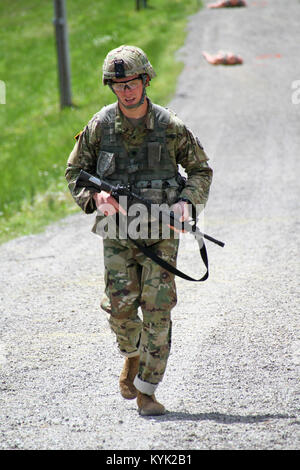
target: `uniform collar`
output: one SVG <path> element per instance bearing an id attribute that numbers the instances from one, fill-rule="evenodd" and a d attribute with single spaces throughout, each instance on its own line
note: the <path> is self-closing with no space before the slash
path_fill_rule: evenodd
<path id="1" fill-rule="evenodd" d="M 128 122 L 126 118 L 121 111 L 117 103 L 116 109 L 115 130 L 116 133 L 121 133 L 123 132 L 125 127 L 127 127 Z M 146 129 L 150 130 L 154 130 L 154 113 L 153 106 L 151 101 L 147 96 L 146 98 L 148 102 L 148 107 L 145 121 L 145 125 Z"/>

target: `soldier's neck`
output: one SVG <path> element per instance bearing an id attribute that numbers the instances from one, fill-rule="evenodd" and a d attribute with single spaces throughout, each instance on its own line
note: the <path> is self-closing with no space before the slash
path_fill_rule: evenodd
<path id="1" fill-rule="evenodd" d="M 146 115 L 148 107 L 148 102 L 146 98 L 143 103 L 137 108 L 135 108 L 129 109 L 124 107 L 120 102 L 119 100 L 119 105 L 120 109 L 125 116 L 129 118 L 136 119 L 142 118 L 142 117 Z"/>

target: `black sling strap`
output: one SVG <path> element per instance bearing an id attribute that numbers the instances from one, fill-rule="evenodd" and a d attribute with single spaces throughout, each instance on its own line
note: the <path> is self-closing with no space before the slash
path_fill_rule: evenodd
<path id="1" fill-rule="evenodd" d="M 208 258 L 205 244 L 203 238 L 198 238 L 196 239 L 198 243 L 201 257 L 204 264 L 206 268 L 206 272 L 200 279 L 196 279 L 189 276 L 176 268 L 161 258 L 154 252 L 148 247 L 145 245 L 139 244 L 136 240 L 131 238 L 127 232 L 128 239 L 146 256 L 151 259 L 166 270 L 188 281 L 201 282 L 205 281 L 209 276 Z M 117 212 L 116 217 L 116 224 L 119 228 L 119 215 Z"/>
<path id="2" fill-rule="evenodd" d="M 209 277 L 208 260 L 207 252 L 206 247 L 203 240 L 197 240 L 199 245 L 200 253 L 202 259 L 206 268 L 206 272 L 203 277 L 199 279 L 195 279 L 182 272 L 158 256 L 148 247 L 144 245 L 140 245 L 137 241 L 133 239 L 128 236 L 129 239 L 133 242 L 135 246 L 139 248 L 144 254 L 166 270 L 186 280 L 198 282 L 203 282 Z"/>

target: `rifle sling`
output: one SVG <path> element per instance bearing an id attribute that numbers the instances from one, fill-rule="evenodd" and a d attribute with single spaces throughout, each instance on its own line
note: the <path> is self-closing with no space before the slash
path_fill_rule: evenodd
<path id="1" fill-rule="evenodd" d="M 144 254 L 155 262 L 162 267 L 173 274 L 178 276 L 186 280 L 198 282 L 203 282 L 209 277 L 208 260 L 207 252 L 206 247 L 203 240 L 197 240 L 199 245 L 200 253 L 203 262 L 206 268 L 206 273 L 199 279 L 195 279 L 189 276 L 176 268 L 158 256 L 148 247 L 144 245 L 140 245 L 137 241 L 133 239 L 128 236 L 128 237 Z M 200 248 L 200 242 L 202 246 Z"/>
<path id="2" fill-rule="evenodd" d="M 206 247 L 203 238 L 197 240 L 199 247 L 201 257 L 204 264 L 206 268 L 206 272 L 200 279 L 196 279 L 189 276 L 167 262 L 161 258 L 147 246 L 139 244 L 136 240 L 132 239 L 127 233 L 127 235 L 130 241 L 141 251 L 142 251 L 144 255 L 151 259 L 166 270 L 177 276 L 189 281 L 202 282 L 206 280 L 209 276 L 208 259 Z M 119 227 L 119 221 L 118 214 L 117 212 L 116 223 Z"/>

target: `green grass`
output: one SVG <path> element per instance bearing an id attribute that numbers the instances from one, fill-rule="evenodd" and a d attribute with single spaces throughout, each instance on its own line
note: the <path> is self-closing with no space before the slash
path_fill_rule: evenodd
<path id="1" fill-rule="evenodd" d="M 73 138 L 102 106 L 113 102 L 115 98 L 108 88 L 101 85 L 102 63 L 108 51 L 122 44 L 133 44 L 145 50 L 157 74 L 148 91 L 150 98 L 159 104 L 166 105 L 174 92 L 178 75 L 182 68 L 181 64 L 175 60 L 175 53 L 184 42 L 187 16 L 196 12 L 200 6 L 198 0 L 148 0 L 149 8 L 135 11 L 135 0 L 67 0 L 67 11 L 72 79 L 72 96 L 74 107 L 60 110 L 58 87 L 56 50 L 53 20 L 53 1 L 37 2 L 33 0 L 2 0 L 0 4 L 1 29 L 0 34 L 0 79 L 6 84 L 6 104 L 0 104 L 0 157 L 1 173 L 0 196 L 0 243 L 15 237 L 40 231 L 49 223 L 78 210 L 69 194 L 64 176 L 67 158 L 75 142 Z"/>

